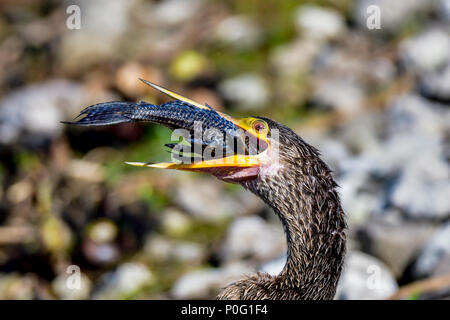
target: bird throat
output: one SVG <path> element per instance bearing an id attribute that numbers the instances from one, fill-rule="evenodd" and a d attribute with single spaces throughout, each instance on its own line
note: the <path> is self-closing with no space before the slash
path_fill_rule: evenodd
<path id="1" fill-rule="evenodd" d="M 315 168 L 308 174 L 304 172 L 300 173 L 288 168 L 289 174 L 280 173 L 274 176 L 260 176 L 260 179 L 248 181 L 242 185 L 264 200 L 275 212 L 279 216 L 286 234 L 287 246 L 287 262 L 279 275 L 272 278 L 272 283 L 268 285 L 293 292 L 289 296 L 295 296 L 299 299 L 333 299 L 341 271 L 345 254 L 345 230 L 346 226 L 338 195 L 335 189 L 335 184 L 325 164 L 321 163 L 324 167 Z"/>

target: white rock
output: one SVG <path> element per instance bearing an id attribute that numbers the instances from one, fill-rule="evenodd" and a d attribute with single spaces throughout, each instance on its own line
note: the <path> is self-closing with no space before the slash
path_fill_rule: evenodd
<path id="1" fill-rule="evenodd" d="M 400 27 L 410 19 L 417 13 L 431 7 L 433 1 L 425 0 L 417 0 L 413 1 L 407 0 L 358 0 L 355 5 L 354 16 L 361 29 L 365 30 L 369 30 L 367 27 L 367 20 L 373 13 L 373 11 L 367 12 L 368 6 L 376 6 L 380 11 L 380 17 L 381 27 L 380 31 L 392 31 Z"/>
<path id="2" fill-rule="evenodd" d="M 442 67 L 445 63 L 449 61 L 450 53 L 450 32 L 437 29 L 432 29 L 426 31 L 414 38 L 409 38 L 402 43 L 400 47 L 400 54 L 405 65 L 415 71 L 419 72 L 435 70 L 439 67 Z"/>
<path id="3" fill-rule="evenodd" d="M 79 6 L 81 10 L 81 29 L 68 31 L 62 39 L 61 46 L 61 57 L 64 67 L 75 68 L 99 61 L 114 54 L 118 41 L 128 28 L 130 20 L 129 12 L 132 6 L 134 1 L 118 0 L 111 1 L 107 0 L 90 1 L 76 0 L 69 2 Z"/>
<path id="4" fill-rule="evenodd" d="M 107 282 L 106 285 L 93 295 L 95 299 L 117 299 L 123 296 L 129 295 L 142 288 L 143 286 L 151 284 L 153 280 L 153 275 L 147 267 L 140 263 L 134 263 L 131 262 L 122 264 L 113 272 L 104 276 Z"/>
<path id="5" fill-rule="evenodd" d="M 438 0 L 438 11 L 445 21 L 450 22 L 450 0 Z"/>
<path id="6" fill-rule="evenodd" d="M 336 295 L 336 299 L 343 300 L 371 300 L 386 299 L 395 293 L 398 288 L 397 284 L 387 267 L 377 259 L 361 252 L 354 251 L 348 253 L 346 259 L 344 269 L 339 282 Z"/>
<path id="7" fill-rule="evenodd" d="M 17 90 L 4 98 L 0 103 L 0 143 L 5 144 L 13 143 L 22 133 L 27 132 L 29 136 L 38 135 L 52 136 L 60 134 L 62 126 L 60 123 L 69 112 L 71 113 L 81 105 L 83 99 L 86 95 L 79 84 L 75 82 L 64 80 L 52 80 L 39 84 L 31 85 L 22 89 Z"/>
<path id="8" fill-rule="evenodd" d="M 285 253 L 284 255 L 274 260 L 272 260 L 262 265 L 258 271 L 267 273 L 273 276 L 277 276 L 283 269 L 286 263 L 287 259 L 287 255 Z"/>
<path id="9" fill-rule="evenodd" d="M 400 278 L 404 273 L 407 266 L 415 259 L 425 243 L 427 243 L 437 228 L 431 223 L 427 224 L 422 222 L 405 221 L 404 219 L 393 219 L 386 214 L 382 219 L 380 216 L 375 216 L 364 224 L 361 228 L 356 231 L 357 237 L 363 247 L 368 248 L 368 253 L 377 257 L 387 264 L 396 278 Z"/>
<path id="10" fill-rule="evenodd" d="M 339 78 L 327 77 L 328 78 L 323 77 L 316 84 L 313 94 L 314 101 L 320 105 L 323 105 L 327 107 L 331 107 L 345 113 L 350 114 L 354 113 L 362 108 L 363 101 L 365 94 L 363 89 L 360 84 L 353 80 L 340 77 Z"/>
<path id="11" fill-rule="evenodd" d="M 246 49 L 253 48 L 259 44 L 261 40 L 261 35 L 259 27 L 249 18 L 244 16 L 232 16 L 221 21 L 217 27 L 215 33 L 218 40 L 223 42 L 238 49 Z"/>
<path id="12" fill-rule="evenodd" d="M 265 80 L 260 76 L 256 74 L 242 74 L 226 80 L 219 85 L 219 89 L 226 99 L 230 100 L 235 103 L 236 103 L 242 107 L 252 109 L 264 107 L 269 100 L 269 89 Z"/>
<path id="13" fill-rule="evenodd" d="M 285 44 L 275 48 L 270 54 L 270 62 L 274 70 L 282 75 L 295 76 L 308 72 L 312 62 L 320 50 L 320 43 L 313 39 L 307 38 L 305 39 L 297 40 L 291 43 Z"/>
<path id="14" fill-rule="evenodd" d="M 439 138 L 446 130 L 450 128 L 450 112 L 448 109 L 439 107 L 439 105 L 433 105 L 423 98 L 416 95 L 403 95 L 394 100 L 387 112 L 389 135 L 402 134 L 407 134 L 416 133 L 429 138 Z"/>
<path id="15" fill-rule="evenodd" d="M 340 198 L 343 209 L 347 216 L 347 223 L 351 226 L 361 225 L 365 222 L 371 213 L 378 207 L 379 199 L 378 195 L 371 192 L 364 191 L 367 186 L 369 179 L 368 171 L 356 170 L 344 175 L 338 179 Z"/>
<path id="16" fill-rule="evenodd" d="M 60 299 L 73 300 L 88 299 L 92 288 L 92 284 L 89 278 L 85 274 L 81 273 L 79 278 L 80 282 L 79 288 L 69 288 L 68 283 L 68 277 L 72 275 L 63 274 L 56 277 L 52 282 L 52 287 L 53 289 Z"/>
<path id="17" fill-rule="evenodd" d="M 334 10 L 322 8 L 314 5 L 302 5 L 296 11 L 295 21 L 297 29 L 301 33 L 305 33 L 307 36 L 320 39 L 327 39 L 336 37 L 344 32 L 346 28 L 345 27 L 344 21 L 340 13 Z"/>
<path id="18" fill-rule="evenodd" d="M 281 229 L 271 225 L 258 216 L 248 216 L 235 219 L 228 229 L 225 241 L 224 241 L 222 251 L 225 261 L 236 261 L 245 258 L 250 258 L 255 259 L 260 262 L 270 260 L 286 251 L 285 237 Z"/>
<path id="19" fill-rule="evenodd" d="M 197 264 L 202 261 L 205 255 L 205 248 L 201 245 L 197 243 L 189 242 L 185 242 L 183 243 L 179 243 L 175 245 L 173 253 L 172 253 L 175 259 L 186 263 Z"/>
<path id="20" fill-rule="evenodd" d="M 448 101 L 450 100 L 450 61 L 446 67 L 441 70 L 437 70 L 436 72 L 428 73 L 422 77 L 420 82 L 422 91 L 425 95 Z"/>
<path id="21" fill-rule="evenodd" d="M 439 218 L 443 219 L 450 216 L 450 168 L 445 160 L 437 158 L 432 155 L 425 153 L 419 153 L 406 164 L 398 183 L 395 185 L 391 200 L 394 205 L 404 209 L 411 215 L 415 217 L 428 218 L 434 219 Z"/>
<path id="22" fill-rule="evenodd" d="M 186 179 L 180 180 L 176 186 L 174 201 L 187 212 L 196 218 L 204 221 L 215 222 L 220 222 L 229 217 L 254 213 L 262 208 L 263 202 L 254 195 L 247 191 L 242 190 L 237 194 L 232 195 L 224 192 L 224 185 L 222 182 L 206 177 L 208 178 Z"/>
<path id="23" fill-rule="evenodd" d="M 172 289 L 171 293 L 175 299 L 210 299 L 217 295 L 219 289 L 225 286 L 231 282 L 235 281 L 243 277 L 243 275 L 254 271 L 253 268 L 241 263 L 233 263 L 219 269 L 209 269 L 197 270 L 186 274 L 177 280 Z"/>
<path id="24" fill-rule="evenodd" d="M 200 9 L 204 2 L 203 0 L 165 0 L 157 3 L 153 9 L 153 13 L 154 17 L 159 24 L 166 25 L 178 25 L 185 22 L 194 16 Z"/>
<path id="25" fill-rule="evenodd" d="M 413 267 L 413 275 L 416 277 L 422 277 L 434 275 L 435 272 L 441 261 L 447 258 L 447 262 L 450 255 L 450 223 L 448 222 L 439 228 L 427 244 L 426 244 Z M 449 268 L 446 269 L 447 273 Z"/>

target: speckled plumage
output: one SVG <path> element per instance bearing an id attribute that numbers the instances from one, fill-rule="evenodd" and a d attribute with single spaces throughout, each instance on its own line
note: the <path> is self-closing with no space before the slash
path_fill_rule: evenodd
<path id="1" fill-rule="evenodd" d="M 332 178 L 330 168 L 320 159 L 318 150 L 309 145 L 290 129 L 267 118 L 261 118 L 267 121 L 271 130 L 275 128 L 279 130 L 279 149 L 281 169 L 274 175 L 260 175 L 255 179 L 244 181 L 241 184 L 265 201 L 281 219 L 286 235 L 288 246 L 288 256 L 286 264 L 282 271 L 277 277 L 264 273 L 255 274 L 233 283 L 222 289 L 217 298 L 222 299 L 332 299 L 335 294 L 336 288 L 343 265 L 346 238 L 345 233 L 346 224 L 336 189 L 337 185 Z"/>

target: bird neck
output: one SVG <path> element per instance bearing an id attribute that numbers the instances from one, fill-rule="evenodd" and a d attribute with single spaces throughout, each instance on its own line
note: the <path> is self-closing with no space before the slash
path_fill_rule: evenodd
<path id="1" fill-rule="evenodd" d="M 287 258 L 286 263 L 277 280 L 292 290 L 299 292 L 303 299 L 330 299 L 334 297 L 341 271 L 345 252 L 345 224 L 340 206 L 335 193 L 331 192 L 329 195 L 315 196 L 309 199 L 303 196 L 304 204 L 294 205 L 289 209 L 284 206 L 274 207 L 284 227 L 287 241 Z"/>
<path id="2" fill-rule="evenodd" d="M 289 291 L 291 296 L 296 296 L 302 299 L 330 299 L 334 297 L 345 254 L 345 231 L 346 226 L 338 195 L 335 189 L 336 185 L 332 178 L 328 168 L 322 161 L 317 161 L 315 169 L 298 172 L 299 168 L 293 168 L 284 177 L 275 177 L 262 178 L 260 183 L 246 186 L 252 191 L 261 197 L 278 215 L 283 225 L 286 234 L 287 244 L 287 262 L 279 275 L 272 278 L 268 286 L 278 288 L 280 292 Z"/>

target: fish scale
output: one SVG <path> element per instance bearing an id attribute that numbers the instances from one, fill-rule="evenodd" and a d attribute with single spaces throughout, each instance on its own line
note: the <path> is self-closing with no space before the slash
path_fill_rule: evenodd
<path id="1" fill-rule="evenodd" d="M 204 131 L 210 128 L 218 129 L 227 133 L 235 135 L 237 131 L 236 126 L 230 121 L 222 117 L 214 109 L 200 109 L 188 103 L 180 101 L 172 101 L 159 105 L 155 105 L 144 102 L 135 103 L 133 102 L 110 102 L 97 104 L 82 110 L 79 116 L 86 115 L 81 119 L 74 122 L 67 122 L 70 124 L 84 125 L 88 126 L 105 125 L 136 121 L 146 121 L 153 122 L 165 125 L 172 129 L 181 128 L 192 130 L 195 122 L 200 122 Z"/>

